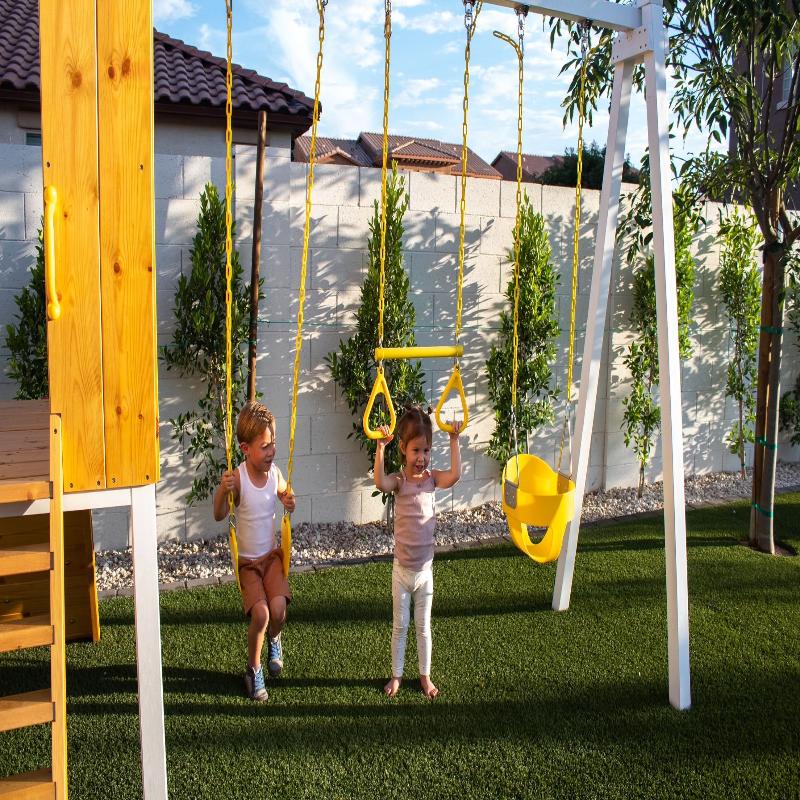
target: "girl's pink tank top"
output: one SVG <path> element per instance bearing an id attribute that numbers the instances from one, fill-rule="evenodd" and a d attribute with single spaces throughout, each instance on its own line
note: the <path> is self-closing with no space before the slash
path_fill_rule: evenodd
<path id="1" fill-rule="evenodd" d="M 395 497 L 395 518 L 394 522 L 395 556 L 400 565 L 408 569 L 419 571 L 432 561 L 434 548 L 435 516 L 435 483 L 431 473 L 427 471 L 421 482 L 409 481 L 400 473 L 400 485 Z"/>

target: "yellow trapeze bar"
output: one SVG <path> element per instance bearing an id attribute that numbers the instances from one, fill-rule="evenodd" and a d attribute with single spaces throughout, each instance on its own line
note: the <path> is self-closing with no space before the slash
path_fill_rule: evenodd
<path id="1" fill-rule="evenodd" d="M 383 360 L 400 359 L 412 359 L 442 357 L 459 357 L 463 356 L 463 345 L 455 345 L 453 346 L 420 346 L 376 348 L 375 353 L 375 359 L 379 362 Z"/>

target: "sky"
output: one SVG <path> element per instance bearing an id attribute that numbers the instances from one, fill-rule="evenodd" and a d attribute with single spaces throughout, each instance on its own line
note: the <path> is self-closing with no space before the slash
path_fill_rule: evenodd
<path id="1" fill-rule="evenodd" d="M 465 33 L 462 0 L 393 0 L 389 132 L 461 143 L 461 134 Z M 381 132 L 383 92 L 383 0 L 329 0 L 326 13 L 326 32 L 321 92 L 323 109 L 318 133 L 322 136 L 356 138 L 361 131 Z M 234 0 L 233 61 L 313 97 L 316 58 L 318 19 L 315 0 Z M 500 150 L 517 150 L 517 62 L 513 48 L 491 35 L 496 29 L 516 38 L 517 20 L 513 10 L 486 4 L 480 14 L 471 55 L 469 146 L 490 163 Z M 577 145 L 577 124 L 562 125 L 562 104 L 571 76 L 558 74 L 567 57 L 566 40 L 557 41 L 553 50 L 542 18 L 531 15 L 525 25 L 524 153 L 553 156 Z M 153 0 L 156 29 L 221 57 L 225 55 L 225 0 Z M 647 147 L 644 98 L 633 95 L 626 150 L 636 165 Z M 606 143 L 608 122 L 607 103 L 603 102 L 584 138 L 586 142 Z M 705 148 L 707 136 L 693 130 L 678 151 L 684 153 Z"/>

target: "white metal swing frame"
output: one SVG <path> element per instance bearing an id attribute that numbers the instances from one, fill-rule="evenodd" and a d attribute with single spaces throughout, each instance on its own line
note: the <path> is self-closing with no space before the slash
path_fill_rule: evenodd
<path id="1" fill-rule="evenodd" d="M 689 644 L 687 562 L 678 319 L 668 129 L 668 104 L 666 82 L 667 33 L 664 25 L 662 0 L 640 0 L 630 7 L 601 0 L 542 0 L 536 3 L 522 3 L 511 0 L 484 0 L 484 2 L 577 22 L 590 20 L 593 25 L 619 31 L 611 49 L 614 73 L 607 144 L 581 373 L 572 467 L 576 487 L 574 516 L 566 533 L 559 558 L 552 606 L 554 610 L 566 610 L 569 606 L 583 499 L 585 490 L 607 312 L 612 265 L 619 212 L 619 202 L 634 65 L 644 62 L 653 220 L 663 461 L 665 545 L 668 630 L 669 701 L 678 710 L 691 707 Z"/>

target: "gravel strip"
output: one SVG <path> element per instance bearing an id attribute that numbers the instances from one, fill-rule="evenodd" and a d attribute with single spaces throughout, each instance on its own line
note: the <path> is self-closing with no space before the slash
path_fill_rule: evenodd
<path id="1" fill-rule="evenodd" d="M 293 570 L 299 572 L 343 562 L 355 563 L 391 557 L 392 539 L 384 525 L 377 523 L 359 524 L 340 522 L 324 524 L 301 523 L 293 532 Z M 199 539 L 187 542 L 166 542 L 159 546 L 159 582 L 163 588 L 218 584 L 232 579 L 227 537 L 219 537 L 208 541 Z M 441 548 L 475 545 L 507 537 L 506 522 L 499 503 L 491 502 L 472 509 L 444 512 L 437 515 L 436 544 Z M 590 523 L 660 510 L 663 504 L 663 484 L 646 485 L 642 498 L 637 498 L 635 489 L 614 489 L 589 493 L 584 498 L 582 522 Z M 686 506 L 697 506 L 750 497 L 751 477 L 743 479 L 734 473 L 716 473 L 685 478 Z M 101 551 L 96 554 L 98 589 L 106 595 L 132 587 L 131 550 Z M 800 464 L 779 463 L 777 468 L 776 488 L 785 489 L 800 485 Z"/>

